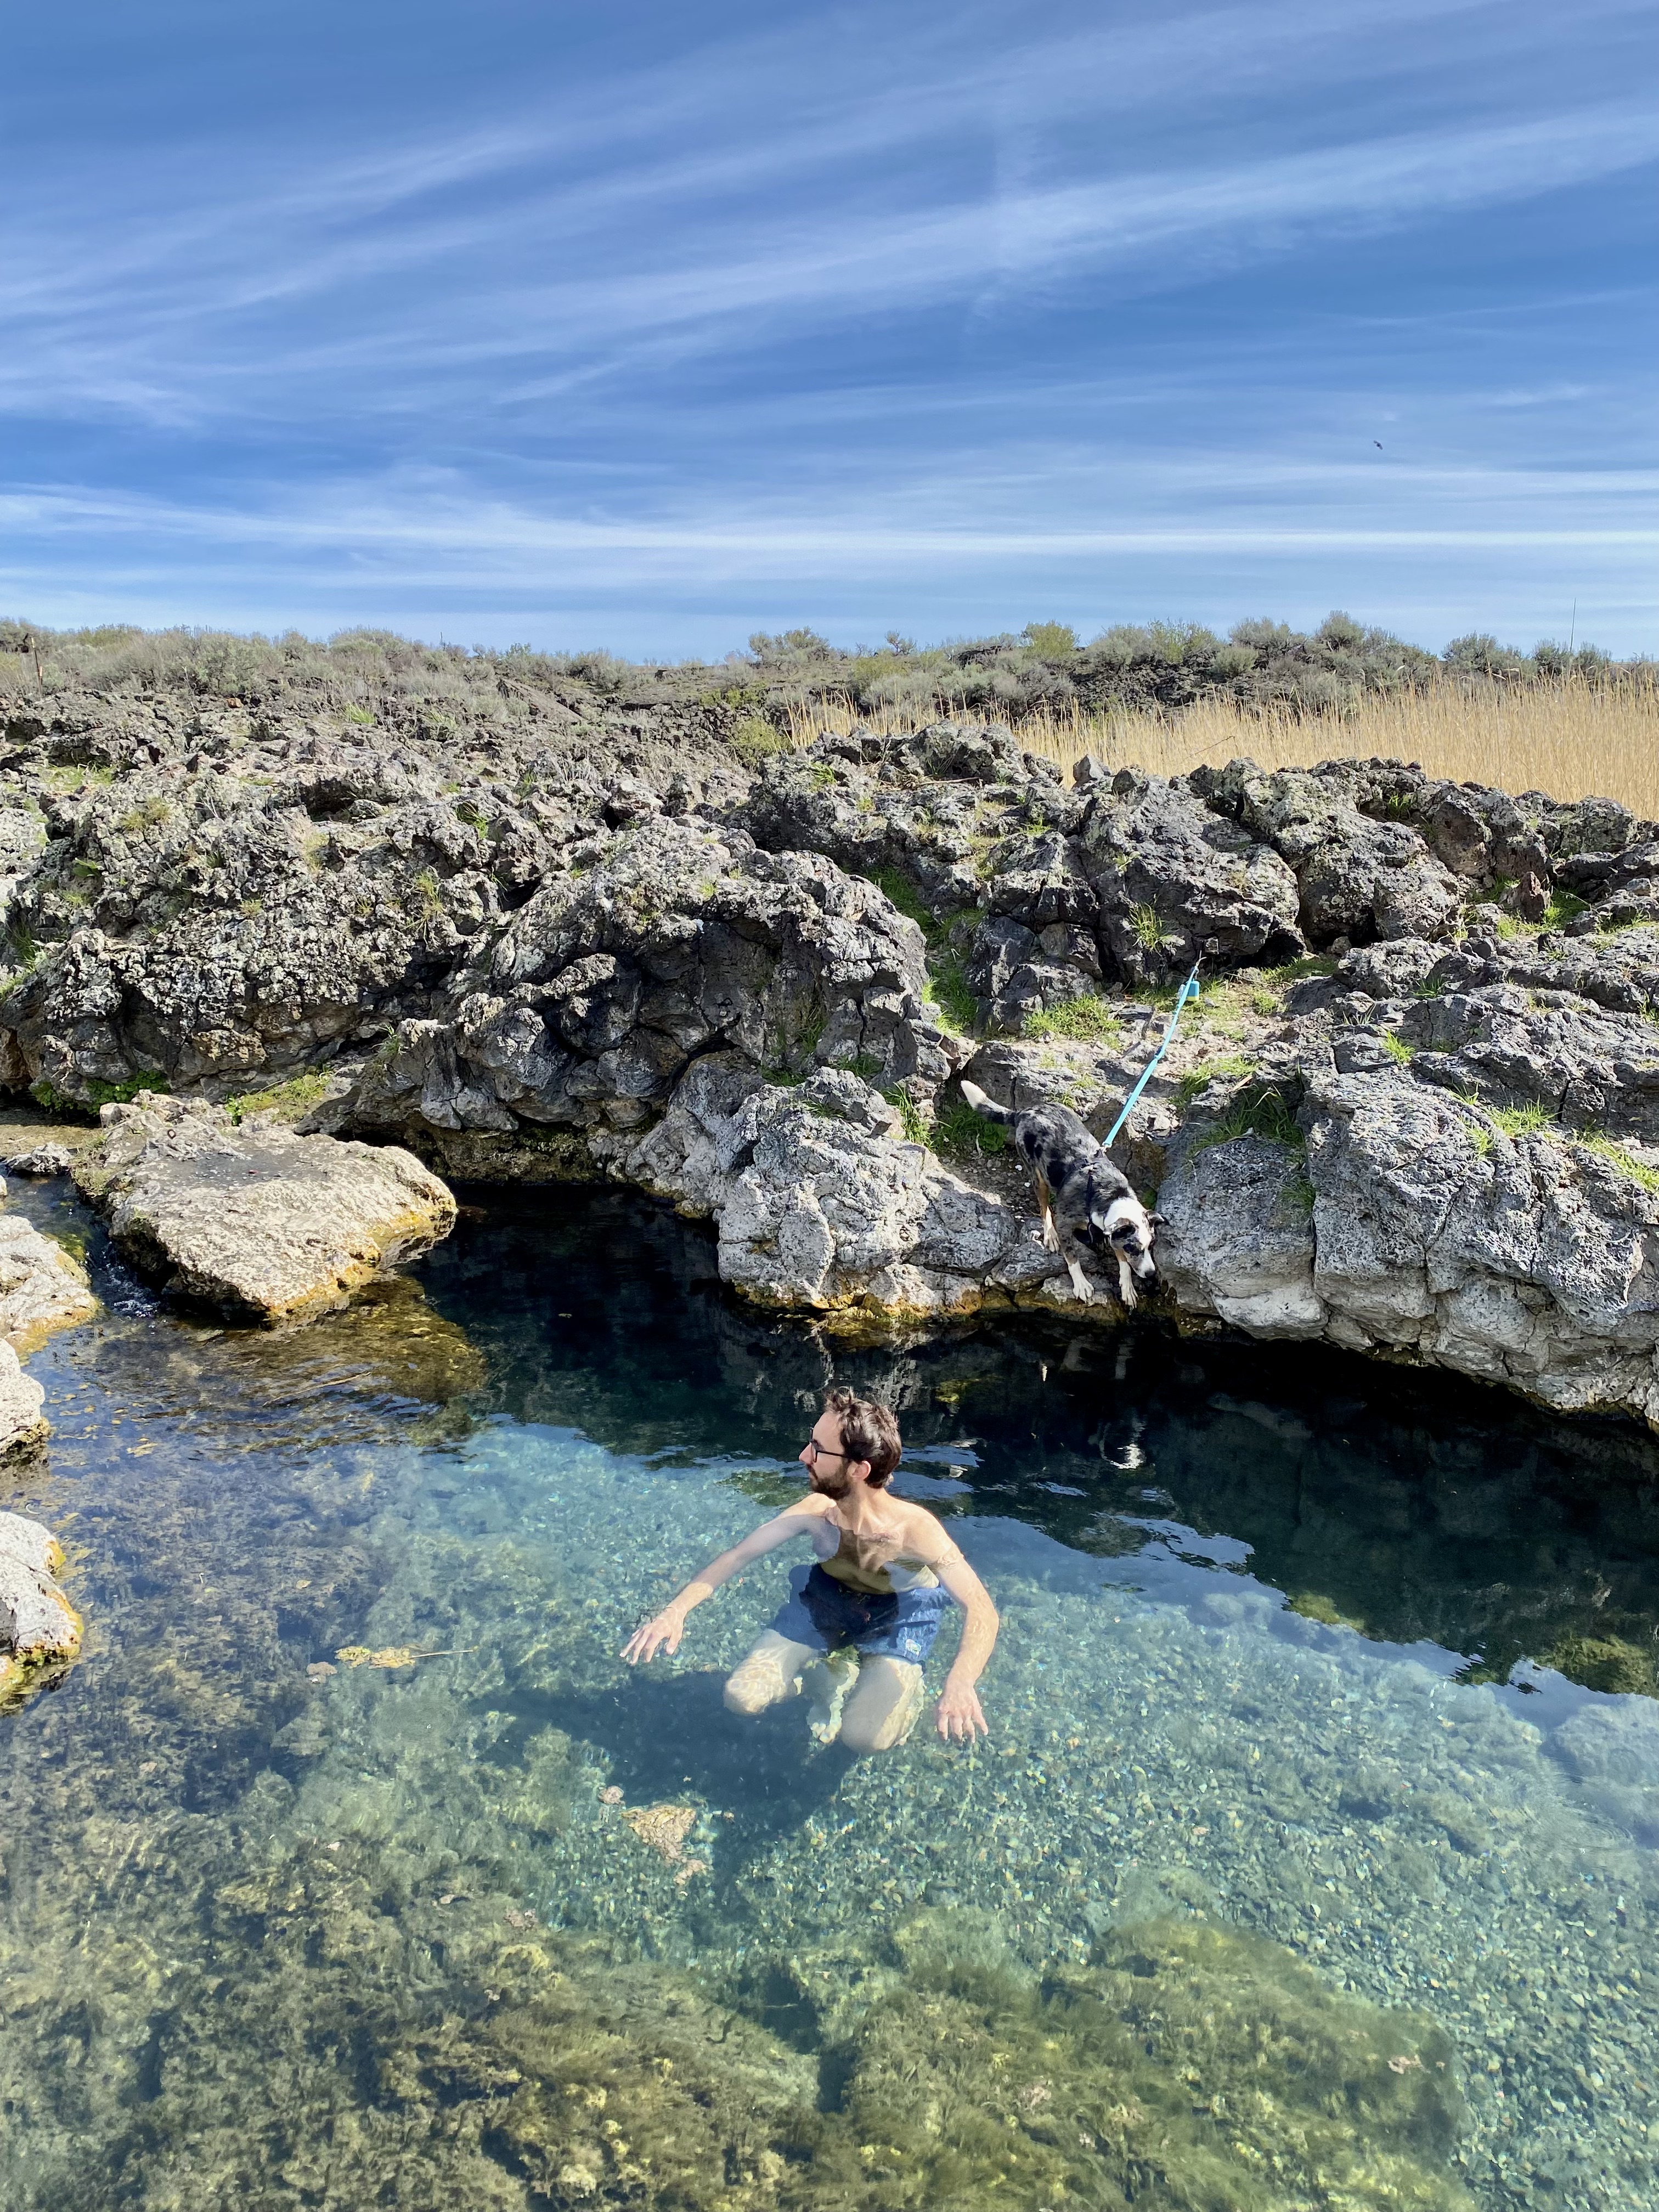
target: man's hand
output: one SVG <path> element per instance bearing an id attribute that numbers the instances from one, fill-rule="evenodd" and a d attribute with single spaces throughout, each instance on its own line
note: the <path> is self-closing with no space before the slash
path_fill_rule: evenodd
<path id="1" fill-rule="evenodd" d="M 685 1612 L 677 1603 L 667 1607 L 638 1628 L 620 1655 L 631 1665 L 651 1660 L 662 1649 L 672 1656 L 678 1650 L 685 1624 Z"/>
<path id="2" fill-rule="evenodd" d="M 957 1686 L 948 1679 L 944 1690 L 937 1703 L 935 1719 L 937 1729 L 942 1738 L 972 1743 L 978 1735 L 988 1735 L 988 1729 L 976 1692 L 971 1686 Z"/>

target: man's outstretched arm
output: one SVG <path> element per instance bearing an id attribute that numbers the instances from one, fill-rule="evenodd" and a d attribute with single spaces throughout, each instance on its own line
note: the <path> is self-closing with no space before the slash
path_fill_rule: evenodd
<path id="1" fill-rule="evenodd" d="M 620 1655 L 631 1664 L 650 1660 L 662 1649 L 672 1655 L 678 1650 L 688 1613 L 750 1562 L 808 1531 L 815 1516 L 793 1506 L 755 1530 L 704 1568 L 669 1604 L 635 1631 Z"/>
<path id="2" fill-rule="evenodd" d="M 941 1736 L 972 1742 L 977 1735 L 989 1732 L 975 1686 L 991 1656 L 999 1631 L 1000 1616 L 978 1575 L 952 1547 L 951 1555 L 938 1561 L 936 1571 L 948 1592 L 963 1607 L 966 1614 L 958 1649 L 936 1707 L 936 1725 Z"/>

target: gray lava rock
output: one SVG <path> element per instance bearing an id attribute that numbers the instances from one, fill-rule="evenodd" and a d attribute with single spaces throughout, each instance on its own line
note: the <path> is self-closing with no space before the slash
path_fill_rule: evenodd
<path id="1" fill-rule="evenodd" d="M 428 1249 L 453 1227 L 455 1200 L 439 1179 L 406 1152 L 264 1126 L 238 1129 L 224 1112 L 207 1105 L 143 1094 L 133 1103 L 105 1107 L 103 1141 L 76 1164 L 76 1183 L 107 1218 L 114 1239 L 136 1263 L 176 1293 L 206 1301 L 235 1319 L 268 1323 L 308 1317 L 347 1304 L 352 1292 L 383 1267 Z"/>
<path id="2" fill-rule="evenodd" d="M 65 1146 L 48 1142 L 24 1152 L 8 1157 L 6 1164 L 9 1171 L 30 1178 L 52 1179 L 70 1172 L 74 1157 Z"/>
<path id="3" fill-rule="evenodd" d="M 660 817 L 576 852 L 493 940 L 487 957 L 459 975 L 444 1012 L 401 1025 L 392 1049 L 366 1072 L 353 1111 L 358 1127 L 513 1130 L 520 1120 L 592 1128 L 641 1127 L 664 1106 L 690 1062 L 712 1050 L 737 1049 L 755 1065 L 800 1074 L 819 1064 L 860 1064 L 927 1095 L 949 1073 L 951 1062 L 927 1004 L 922 933 L 877 890 L 816 854 L 760 852 L 741 832 L 716 832 L 696 820 Z"/>
<path id="4" fill-rule="evenodd" d="M 1344 935 L 1352 941 L 1440 936 L 1449 930 L 1464 900 L 1459 879 L 1431 851 L 1422 834 L 1401 821 L 1374 821 L 1357 805 L 1348 763 L 1328 763 L 1322 769 L 1288 769 L 1265 774 L 1249 763 L 1238 763 L 1202 781 L 1209 797 L 1235 816 L 1252 836 L 1269 845 L 1293 869 L 1299 887 L 1301 925 L 1310 944 L 1322 946 Z"/>
<path id="5" fill-rule="evenodd" d="M 1187 1144 L 1158 1193 L 1158 1209 L 1165 1218 L 1155 1247 L 1161 1279 L 1185 1312 L 1208 1313 L 1258 1336 L 1300 1338 L 1320 1335 L 1327 1320 L 1328 1306 L 1313 1287 L 1316 1248 L 1312 1220 L 1312 1192 L 1297 1149 L 1256 1135 L 1246 1135 L 1222 1145 Z"/>
<path id="6" fill-rule="evenodd" d="M 0 1697 L 19 1687 L 24 1668 L 72 1659 L 79 1651 L 82 1626 L 57 1581 L 64 1560 L 60 1545 L 40 1523 L 14 1513 L 0 1511 Z"/>
<path id="7" fill-rule="evenodd" d="M 27 1355 L 58 1329 L 83 1322 L 100 1310 L 83 1268 L 64 1248 L 18 1214 L 0 1214 L 0 1334 L 16 1352 Z"/>
<path id="8" fill-rule="evenodd" d="M 37 1450 L 49 1434 L 49 1425 L 42 1413 L 45 1398 L 44 1386 L 21 1370 L 16 1352 L 9 1343 L 0 1340 L 0 1458 L 27 1455 Z"/>
<path id="9" fill-rule="evenodd" d="M 661 1121 L 644 1139 L 599 1138 L 594 1148 L 615 1172 L 674 1200 L 682 1211 L 715 1218 L 721 1277 L 762 1303 L 866 1317 L 904 1318 L 973 1310 L 988 1300 L 987 1279 L 1018 1239 L 1022 1224 L 1006 1206 L 951 1175 L 924 1145 L 900 1138 L 900 1116 L 883 1096 L 850 1071 L 824 1070 L 797 1089 L 767 1084 L 750 1063 L 732 1054 L 693 1063 Z"/>
<path id="10" fill-rule="evenodd" d="M 1297 878 L 1278 853 L 1223 814 L 1212 811 L 1182 782 L 1150 779 L 1121 799 L 1097 800 L 1080 839 L 1081 861 L 1097 892 L 1102 939 L 1127 982 L 1162 975 L 1168 965 L 1188 966 L 1212 939 L 1226 965 L 1262 958 L 1272 963 L 1291 960 L 1307 950 L 1298 928 Z"/>

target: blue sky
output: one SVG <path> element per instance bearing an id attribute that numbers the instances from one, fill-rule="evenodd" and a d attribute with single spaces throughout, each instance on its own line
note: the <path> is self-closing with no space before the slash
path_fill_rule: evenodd
<path id="1" fill-rule="evenodd" d="M 843 642 L 1154 617 L 1316 619 L 1335 605 L 1434 647 L 1473 627 L 1525 645 L 1569 629 L 1620 653 L 1659 650 L 1655 434 L 1656 34 L 1648 0 L 1209 5 L 569 6 L 514 0 L 93 3 L 15 14 L 7 33 L 0 608 L 60 625 L 111 619 L 325 632 L 365 622 L 453 641 L 717 657 L 756 629 L 809 623 Z"/>

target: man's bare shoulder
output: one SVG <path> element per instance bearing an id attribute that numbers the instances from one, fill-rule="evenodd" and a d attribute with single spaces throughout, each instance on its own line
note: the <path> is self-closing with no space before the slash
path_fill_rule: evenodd
<path id="1" fill-rule="evenodd" d="M 830 1512 L 832 1501 L 822 1493 L 811 1492 L 791 1503 L 773 1517 L 778 1521 L 791 1519 L 822 1519 Z"/>
<path id="2" fill-rule="evenodd" d="M 955 1553 L 957 1548 L 949 1532 L 935 1514 L 916 1503 L 895 1498 L 890 1501 L 902 1516 L 896 1533 L 900 1533 L 919 1557 L 930 1563 Z"/>

